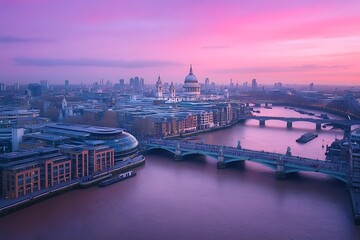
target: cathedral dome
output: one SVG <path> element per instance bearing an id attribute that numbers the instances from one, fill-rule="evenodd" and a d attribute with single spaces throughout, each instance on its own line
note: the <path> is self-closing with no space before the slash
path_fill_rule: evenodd
<path id="1" fill-rule="evenodd" d="M 198 83 L 198 81 L 196 77 L 193 73 L 192 66 L 190 66 L 190 71 L 188 75 L 186 77 L 184 82 L 185 84 L 188 83 Z"/>
<path id="2" fill-rule="evenodd" d="M 190 66 L 190 71 L 188 75 L 186 76 L 183 87 L 183 94 L 187 96 L 196 97 L 200 95 L 200 85 L 196 77 L 193 73 L 192 66 Z"/>

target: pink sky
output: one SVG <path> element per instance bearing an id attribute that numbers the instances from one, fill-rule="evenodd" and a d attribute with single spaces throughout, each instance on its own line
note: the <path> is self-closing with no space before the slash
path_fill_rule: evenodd
<path id="1" fill-rule="evenodd" d="M 80 83 L 89 84 L 104 79 L 115 83 L 121 78 L 128 79 L 135 76 L 143 77 L 147 83 L 154 83 L 159 73 L 164 81 L 182 83 L 188 72 L 189 65 L 193 63 L 194 73 L 202 83 L 206 77 L 219 84 L 228 84 L 230 80 L 241 83 L 256 78 L 260 84 L 272 84 L 276 82 L 304 84 L 314 83 L 319 84 L 360 85 L 360 1 L 356 0 L 251 0 L 231 0 L 227 1 L 203 0 L 196 1 L 182 0 L 154 0 L 150 1 L 122 0 L 103 1 L 97 0 L 77 1 L 67 0 L 57 1 L 35 0 L 0 0 L 0 81 L 8 84 L 16 82 L 23 83 L 47 80 L 51 83 L 63 83 L 66 78 L 72 83 Z"/>

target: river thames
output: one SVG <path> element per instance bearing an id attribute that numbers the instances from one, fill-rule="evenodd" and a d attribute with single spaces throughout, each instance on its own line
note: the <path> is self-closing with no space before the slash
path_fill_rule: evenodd
<path id="1" fill-rule="evenodd" d="M 360 239 L 360 226 L 354 226 L 349 194 L 344 183 L 325 175 L 314 173 L 304 173 L 290 174 L 285 181 L 275 180 L 273 170 L 253 162 L 246 162 L 244 166 L 217 170 L 215 159 L 199 156 L 175 162 L 172 156 L 162 152 L 153 152 L 146 155 L 146 164 L 135 171 L 139 172 L 136 177 L 104 188 L 81 189 L 72 191 L 0 218 L 0 239 L 328 239 Z M 259 127 L 257 120 L 250 120 L 226 129 L 200 135 L 192 138 L 199 141 L 204 138 L 206 143 L 233 146 L 240 140 L 243 148 L 283 153 L 289 145 L 293 154 L 321 160 L 325 159 L 323 144 L 330 144 L 334 139 L 342 137 L 343 131 L 327 128 L 316 131 L 314 123 L 295 122 L 292 129 L 286 129 L 286 122 L 274 121 L 267 121 L 265 127 Z M 261 115 L 300 117 L 309 117 L 279 106 L 272 109 L 259 108 Z M 295 143 L 296 138 L 309 131 L 318 133 L 319 137 L 305 144 Z M 308 110 L 319 115 L 317 111 Z"/>

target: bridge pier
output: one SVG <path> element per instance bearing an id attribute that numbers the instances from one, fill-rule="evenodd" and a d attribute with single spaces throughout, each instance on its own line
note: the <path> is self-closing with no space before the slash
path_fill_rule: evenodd
<path id="1" fill-rule="evenodd" d="M 217 169 L 225 169 L 227 166 L 225 162 L 223 161 L 218 161 L 217 164 Z"/>
<path id="2" fill-rule="evenodd" d="M 316 123 L 316 129 L 319 130 L 321 129 L 321 123 Z"/>
<path id="3" fill-rule="evenodd" d="M 285 155 L 288 156 L 292 156 L 291 149 L 290 147 L 287 147 L 287 150 Z"/>
<path id="4" fill-rule="evenodd" d="M 277 168 L 275 174 L 275 178 L 278 180 L 284 180 L 286 178 L 286 174 L 285 170 L 284 161 L 283 162 L 281 155 L 277 162 Z"/>
<path id="5" fill-rule="evenodd" d="M 223 150 L 224 149 L 220 148 L 218 156 L 217 167 L 218 169 L 222 169 L 226 168 L 226 164 L 224 160 L 224 157 Z"/>
<path id="6" fill-rule="evenodd" d="M 177 143 L 174 156 L 175 160 L 176 161 L 180 161 L 182 158 L 180 145 L 181 144 Z"/>
<path id="7" fill-rule="evenodd" d="M 287 128 L 292 128 L 292 122 L 287 122 Z"/>
<path id="8" fill-rule="evenodd" d="M 238 140 L 237 148 L 240 149 L 242 149 L 240 140 Z"/>
<path id="9" fill-rule="evenodd" d="M 259 126 L 265 126 L 265 120 L 259 120 Z"/>
<path id="10" fill-rule="evenodd" d="M 286 173 L 284 172 L 276 171 L 275 175 L 275 179 L 279 180 L 283 180 L 286 179 Z"/>
<path id="11" fill-rule="evenodd" d="M 141 144 L 139 145 L 140 151 L 142 154 L 143 154 L 148 151 L 148 149 L 146 145 L 147 144 Z"/>

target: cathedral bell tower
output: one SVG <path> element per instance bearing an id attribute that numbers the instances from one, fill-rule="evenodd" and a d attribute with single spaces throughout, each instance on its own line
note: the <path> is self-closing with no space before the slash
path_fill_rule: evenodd
<path id="1" fill-rule="evenodd" d="M 174 99 L 176 96 L 176 91 L 173 83 L 172 81 L 169 89 L 170 91 L 170 97 Z"/>
<path id="2" fill-rule="evenodd" d="M 163 96 L 162 82 L 160 78 L 160 74 L 156 83 L 156 97 L 158 98 L 162 98 Z"/>

